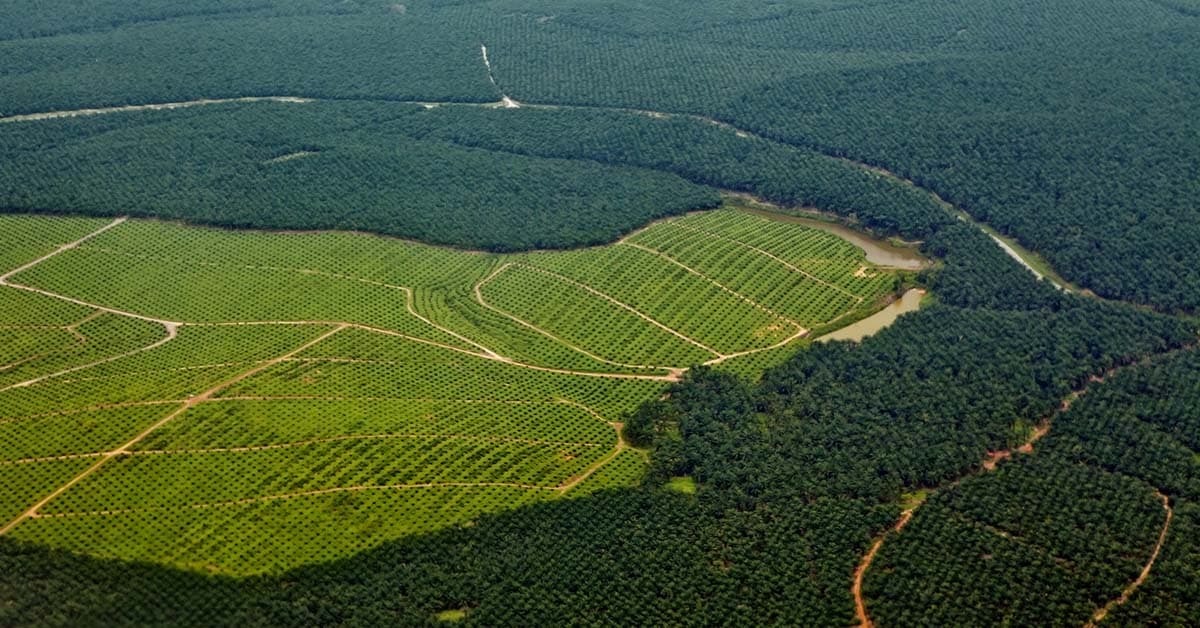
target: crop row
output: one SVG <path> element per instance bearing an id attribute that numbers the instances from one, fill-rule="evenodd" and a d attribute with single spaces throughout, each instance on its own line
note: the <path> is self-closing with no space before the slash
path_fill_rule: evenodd
<path id="1" fill-rule="evenodd" d="M 395 337 L 379 336 L 376 345 L 390 352 L 390 359 L 362 362 L 345 362 L 336 353 L 337 343 L 366 332 L 347 330 L 297 356 L 297 360 L 276 365 L 221 392 L 222 397 L 251 396 L 275 396 L 362 397 L 489 400 L 500 401 L 547 401 L 560 398 L 572 400 L 593 409 L 609 420 L 635 408 L 641 402 L 663 388 L 661 382 L 584 376 L 537 371 L 497 361 L 449 351 Z"/>
<path id="2" fill-rule="evenodd" d="M 744 212 L 723 211 L 689 216 L 679 219 L 675 224 L 711 231 L 727 238 L 765 250 L 821 279 L 859 296 L 867 296 L 874 284 L 869 277 L 856 275 L 856 271 L 867 265 L 863 251 L 847 241 L 818 229 L 806 228 L 796 224 L 772 220 Z M 874 276 L 886 274 L 869 268 Z"/>
<path id="3" fill-rule="evenodd" d="M 503 355 L 521 362 L 582 371 L 605 372 L 631 372 L 639 369 L 626 368 L 582 353 L 559 340 L 546 335 L 544 331 L 516 323 L 510 318 L 512 314 L 487 307 L 478 303 L 474 296 L 449 295 L 446 304 L 447 315 L 443 320 L 450 322 L 458 329 L 471 330 L 472 337 L 483 337 L 490 348 Z"/>
<path id="4" fill-rule="evenodd" d="M 78 339 L 64 328 L 28 328 L 0 326 L 0 375 L 11 373 L 18 365 L 28 360 L 51 354 L 66 352 L 80 344 Z"/>
<path id="5" fill-rule="evenodd" d="M 658 251 L 692 267 L 706 269 L 713 278 L 727 285 L 737 285 L 745 295 L 809 328 L 830 319 L 860 303 L 858 296 L 821 282 L 801 266 L 789 265 L 763 254 L 755 252 L 736 242 L 714 237 L 704 238 L 702 233 L 675 226 L 673 222 L 667 222 L 659 229 L 640 233 L 631 241 Z"/>
<path id="6" fill-rule="evenodd" d="M 223 396 L 254 394 L 284 395 L 305 393 L 332 396 L 352 390 L 357 396 L 512 401 L 542 401 L 566 399 L 582 404 L 611 421 L 635 408 L 642 400 L 652 397 L 663 388 L 662 382 L 568 374 L 540 371 L 421 344 L 409 340 L 352 329 L 347 329 L 298 355 L 297 362 L 280 365 L 230 388 Z M 361 356 L 375 362 L 360 363 L 331 361 L 307 363 L 302 361 L 317 358 L 339 359 L 348 356 Z"/>
<path id="7" fill-rule="evenodd" d="M 169 563 L 187 568 L 243 575 L 284 570 L 305 564 L 339 559 L 399 537 L 423 533 L 466 522 L 479 515 L 511 508 L 553 495 L 548 491 L 487 486 L 483 487 L 440 487 L 368 490 L 335 493 L 208 508 L 164 508 L 109 515 L 40 518 L 28 521 L 11 533 L 15 538 L 104 557 Z"/>
<path id="8" fill-rule="evenodd" d="M 179 404 L 157 404 L 86 411 L 70 412 L 12 419 L 0 419 L 0 466 L 6 461 L 108 451 L 118 447 L 171 411 L 178 409 Z"/>
<path id="9" fill-rule="evenodd" d="M 594 444 L 541 444 L 430 436 L 409 438 L 400 436 L 310 443 L 274 449 L 156 453 L 120 456 L 41 509 L 47 513 L 134 509 L 228 502 L 305 492 L 366 486 L 457 483 L 506 483 L 552 489 L 610 452 L 610 448 Z"/>
<path id="10" fill-rule="evenodd" d="M 585 496 L 600 490 L 632 486 L 638 483 L 646 469 L 646 459 L 643 452 L 627 448 L 619 452 L 616 457 L 595 473 L 569 491 L 566 496 L 573 497 Z"/>
<path id="11" fill-rule="evenodd" d="M 0 328 L 0 366 L 8 365 L 0 370 L 0 387 L 27 381 L 69 369 L 79 367 L 112 357 L 119 356 L 146 346 L 164 337 L 166 331 L 159 325 L 136 319 L 99 312 L 95 312 L 74 326 L 57 328 Z"/>
<path id="12" fill-rule="evenodd" d="M 0 325 L 67 326 L 82 320 L 93 312 L 90 308 L 16 288 L 0 285 Z M 7 242 L 0 242 L 0 246 L 6 246 Z M 3 224 L 3 216 L 0 216 L 0 224 Z"/>
<path id="13" fill-rule="evenodd" d="M 10 271 L 41 256 L 52 252 L 60 245 L 74 241 L 96 230 L 108 221 L 102 219 L 80 218 L 62 218 L 26 215 L 1 215 L 0 220 L 0 274 Z"/>
<path id="14" fill-rule="evenodd" d="M 278 233 L 261 231 L 184 227 L 175 224 L 150 221 L 131 221 L 88 242 L 88 246 L 119 252 L 128 256 L 161 259 L 190 260 L 219 265 L 305 269 L 321 273 L 352 276 L 366 280 L 395 285 L 416 286 L 440 290 L 470 284 L 464 277 L 481 276 L 488 263 L 488 256 L 370 235 L 346 232 Z"/>
<path id="15" fill-rule="evenodd" d="M 94 463 L 94 461 L 86 459 L 70 459 L 14 465 L 0 465 L 0 520 L 8 522 L 42 498 Z"/>
<path id="16" fill-rule="evenodd" d="M 115 308 L 169 320 L 202 323 L 273 321 L 340 321 L 371 325 L 452 345 L 471 348 L 454 338 L 407 313 L 408 294 L 403 289 L 364 283 L 350 279 L 307 273 L 301 270 L 229 266 L 176 258 L 135 257 L 90 246 L 63 253 L 18 276 L 16 280 L 32 283 L 41 288 Z"/>
<path id="17" fill-rule="evenodd" d="M 725 354 L 774 344 L 795 333 L 797 329 L 769 312 L 746 300 L 734 286 L 719 285 L 697 269 L 688 269 L 652 253 L 628 245 L 570 253 L 530 256 L 529 264 L 549 270 L 612 296 L 660 322 Z M 780 329 L 777 333 L 764 334 L 755 332 L 773 326 Z"/>
<path id="18" fill-rule="evenodd" d="M 221 400 L 195 406 L 141 443 L 139 449 L 160 450 L 255 446 L 346 436 L 388 434 L 436 434 L 601 444 L 610 448 L 616 441 L 614 430 L 583 409 L 566 403 L 550 401 L 524 401 L 502 402 L 446 399 L 395 398 L 391 399 L 369 399 Z"/>
<path id="19" fill-rule="evenodd" d="M 590 292 L 585 288 L 568 280 L 524 266 L 510 266 L 491 280 L 483 289 L 483 294 L 490 304 L 543 329 L 557 337 L 609 360 L 630 365 L 665 366 L 685 366 L 711 359 L 716 354 L 651 323 L 630 310 Z"/>
<path id="20" fill-rule="evenodd" d="M 318 326 L 249 326 L 243 327 L 182 328 L 176 338 L 150 350 L 136 353 L 84 369 L 45 379 L 31 385 L 0 391 L 0 418 L 7 419 L 85 408 L 98 405 L 170 399 L 183 399 L 200 393 L 252 367 L 259 362 L 282 354 L 329 328 Z M 139 331 L 146 323 L 122 317 L 120 325 L 134 324 Z M 158 329 L 157 341 L 164 333 L 160 326 L 149 325 Z"/>

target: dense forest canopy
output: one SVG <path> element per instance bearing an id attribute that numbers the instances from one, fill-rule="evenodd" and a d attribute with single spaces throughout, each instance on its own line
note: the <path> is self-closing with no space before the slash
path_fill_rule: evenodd
<path id="1" fill-rule="evenodd" d="M 724 2 L 418 2 L 312 0 L 301 2 L 209 0 L 174 8 L 160 2 L 11 4 L 0 44 L 0 115 L 90 107 L 252 96 L 487 103 L 505 94 L 521 102 L 634 108 L 709 116 L 787 143 L 887 167 L 924 185 L 1043 254 L 1070 279 L 1105 296 L 1150 304 L 1165 310 L 1195 310 L 1200 304 L 1200 272 L 1192 261 L 1200 254 L 1200 171 L 1199 112 L 1200 32 L 1194 5 L 1184 0 L 869 2 L 864 1 Z M 488 46 L 491 73 L 484 66 L 480 46 Z"/>
<path id="2" fill-rule="evenodd" d="M 656 118 L 625 111 L 517 109 L 322 102 L 299 104 L 235 103 L 172 111 L 152 111 L 14 124 L 0 136 L 0 205 L 17 209 L 109 215 L 117 213 L 175 218 L 235 227 L 358 229 L 462 247 L 502 250 L 563 247 L 603 243 L 659 217 L 717 205 L 717 188 L 748 192 L 786 206 L 816 206 L 854 219 L 881 234 L 913 236 L 954 219 L 927 194 L 847 162 L 804 149 L 736 133 L 690 117 Z"/>
<path id="3" fill-rule="evenodd" d="M 813 344 L 753 381 L 701 367 L 624 419 L 626 440 L 650 450 L 650 468 L 640 486 L 526 507 L 278 575 L 235 579 L 153 565 L 99 560 L 0 537 L 0 625 L 429 625 L 451 616 L 476 625 L 852 625 L 866 612 L 879 625 L 1084 625 L 1192 625 L 1200 623 L 1200 439 L 1200 359 L 1195 313 L 1200 305 L 1200 10 L 1195 0 L 803 0 L 760 2 L 589 0 L 194 2 L 180 8 L 161 2 L 0 2 L 0 115 L 248 96 L 312 97 L 308 103 L 257 102 L 0 123 L 0 203 L 6 210 L 159 216 L 235 226 L 363 229 L 469 247 L 516 249 L 608 242 L 651 218 L 714 206 L 722 188 L 841 215 L 875 232 L 915 241 L 939 263 L 919 275 L 933 302 L 862 343 Z M 939 197 L 1038 251 L 1067 278 L 1105 299 L 1061 291 L 1029 273 Z M 515 110 L 489 107 L 504 96 L 523 104 Z"/>
<path id="4" fill-rule="evenodd" d="M 546 158 L 425 138 L 424 119 L 437 114 L 418 106 L 359 103 L 317 103 L 286 105 L 252 103 L 163 112 L 144 112 L 13 125 L 0 130 L 3 157 L 0 206 L 53 212 L 162 217 L 235 227 L 363 230 L 459 247 L 504 251 L 602 244 L 662 216 L 718 206 L 719 194 L 667 172 L 553 157 Z"/>

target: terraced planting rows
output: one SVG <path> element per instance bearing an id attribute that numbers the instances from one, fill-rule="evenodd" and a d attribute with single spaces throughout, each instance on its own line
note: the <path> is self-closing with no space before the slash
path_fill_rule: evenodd
<path id="1" fill-rule="evenodd" d="M 636 483 L 646 460 L 619 437 L 621 416 L 657 394 L 691 365 L 776 353 L 804 338 L 809 328 L 876 304 L 892 287 L 893 273 L 867 265 L 860 250 L 828 234 L 728 210 L 659 222 L 611 247 L 502 256 L 456 251 L 370 236 L 344 233 L 284 234 L 211 230 L 153 222 L 0 216 L 0 347 L 0 534 L 105 557 L 146 560 L 233 574 L 272 573 L 309 562 L 337 558 L 403 535 L 429 531 L 530 502 Z"/>

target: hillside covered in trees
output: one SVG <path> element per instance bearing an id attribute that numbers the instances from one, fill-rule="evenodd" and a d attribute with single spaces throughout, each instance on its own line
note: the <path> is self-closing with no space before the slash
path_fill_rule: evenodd
<path id="1" fill-rule="evenodd" d="M 39 3 L 0 2 L 0 119 L 0 205 L 5 211 L 150 216 L 234 227 L 365 230 L 456 246 L 504 251 L 608 243 L 656 218 L 714 207 L 725 189 L 835 214 L 878 234 L 913 241 L 937 263 L 917 276 L 930 302 L 862 343 L 813 343 L 753 381 L 703 366 L 621 418 L 623 439 L 650 456 L 641 485 L 517 508 L 278 574 L 236 578 L 154 564 L 98 559 L 0 536 L 0 625 L 510 625 L 1042 625 L 1200 625 L 1200 335 L 1200 7 L 1195 0 L 838 0 L 736 1 L 357 0 Z M 954 207 L 1014 237 L 1094 296 L 1060 290 L 1027 271 Z M 233 102 L 37 119 L 42 112 L 257 96 L 312 99 L 306 102 Z"/>
<path id="2" fill-rule="evenodd" d="M 525 0 L 462 3 L 307 0 L 303 2 L 206 0 L 181 8 L 154 1 L 89 3 L 86 7 L 50 2 L 31 9 L 13 0 L 0 38 L 0 115 L 249 96 L 280 96 L 346 100 L 490 103 L 504 95 L 528 104 L 623 108 L 701 115 L 789 144 L 890 169 L 933 190 L 968 212 L 1043 254 L 1069 279 L 1104 296 L 1153 305 L 1165 311 L 1196 310 L 1200 303 L 1200 271 L 1194 263 L 1200 238 L 1200 144 L 1196 140 L 1200 92 L 1193 78 L 1200 70 L 1200 21 L 1190 0 L 876 2 L 861 0 L 798 0 L 790 2 L 544 2 Z M 393 230 L 400 208 L 394 198 L 364 226 Z M 415 205 L 440 213 L 449 202 L 426 189 Z M 264 209 L 256 222 L 295 223 Z M 547 173 L 526 170 L 530 193 Z M 362 141 L 360 158 L 373 158 L 370 141 Z M 187 188 L 185 193 L 204 203 L 203 189 Z M 580 233 L 609 233 L 586 222 Z M 580 213 L 593 220 L 603 207 Z"/>

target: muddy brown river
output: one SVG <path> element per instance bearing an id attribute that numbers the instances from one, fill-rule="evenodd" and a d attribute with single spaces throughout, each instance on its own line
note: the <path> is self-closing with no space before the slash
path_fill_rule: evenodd
<path id="1" fill-rule="evenodd" d="M 910 289 L 900 298 L 873 315 L 835 331 L 817 338 L 815 342 L 825 342 L 835 340 L 847 340 L 857 342 L 866 338 L 891 325 L 899 316 L 919 309 L 921 301 L 927 292 L 919 289 Z"/>

